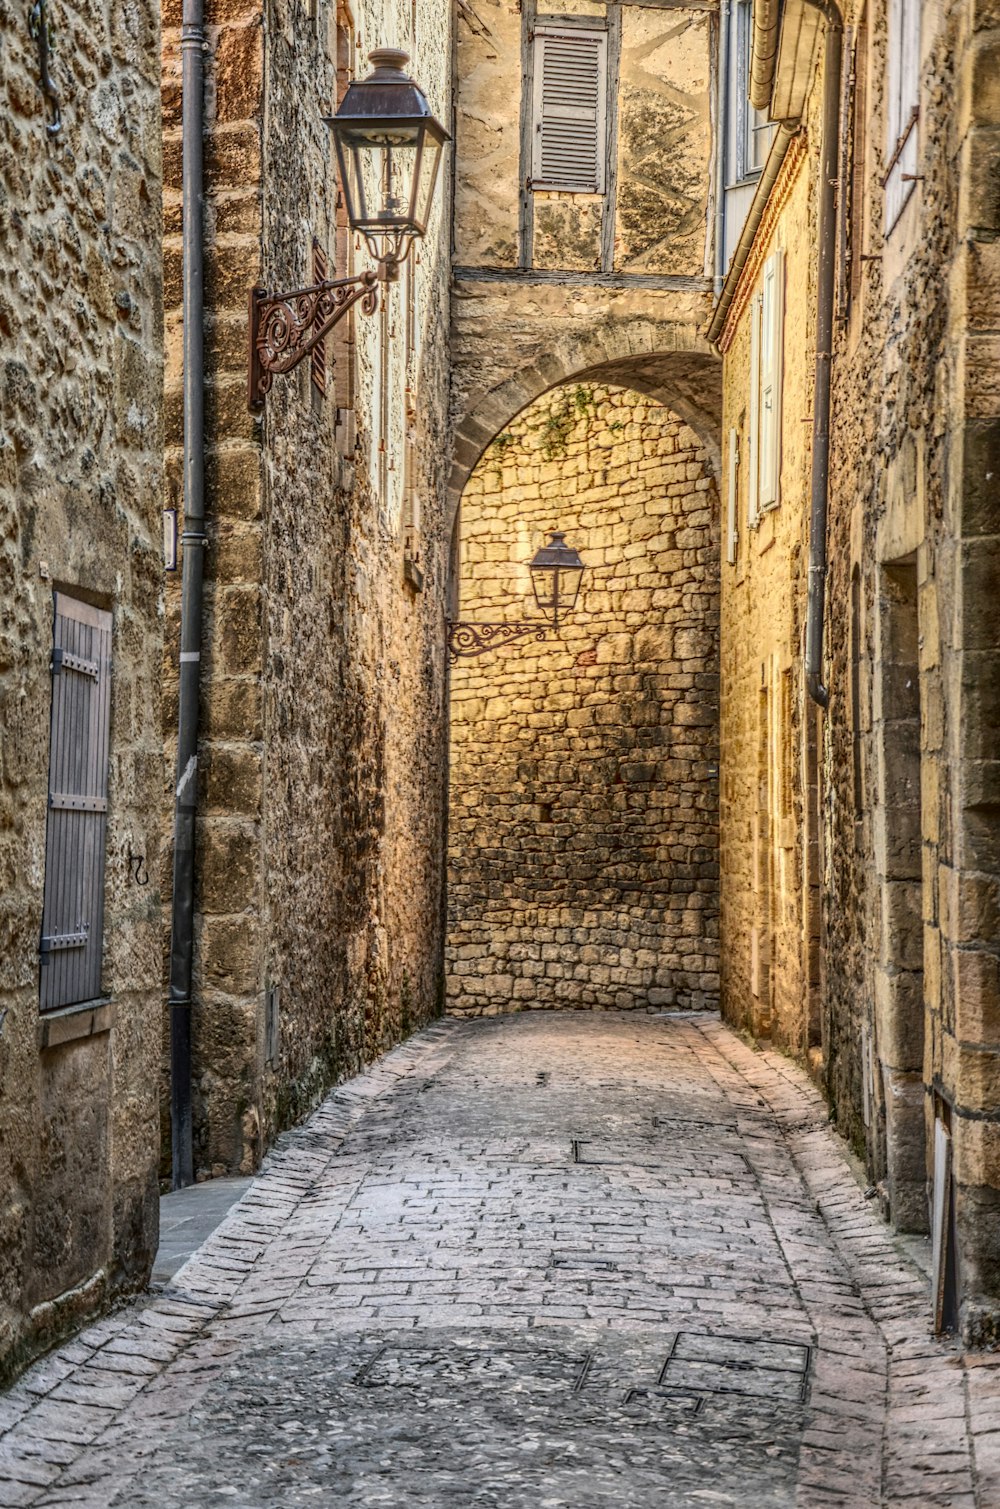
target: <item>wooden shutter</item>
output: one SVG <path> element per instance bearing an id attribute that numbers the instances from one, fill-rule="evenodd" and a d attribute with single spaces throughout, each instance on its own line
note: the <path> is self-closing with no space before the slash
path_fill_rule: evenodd
<path id="1" fill-rule="evenodd" d="M 729 436 L 727 490 L 727 561 L 729 565 L 736 565 L 738 545 L 738 485 L 739 443 L 738 430 L 730 427 Z"/>
<path id="2" fill-rule="evenodd" d="M 531 188 L 602 194 L 605 188 L 607 109 L 607 35 L 606 31 L 539 27 L 534 34 L 533 120 Z"/>
<path id="3" fill-rule="evenodd" d="M 760 432 L 760 365 L 762 296 L 758 291 L 752 298 L 750 306 L 750 369 L 748 449 L 749 453 L 748 482 L 748 527 L 752 530 L 757 526 L 759 515 L 759 461 L 761 437 Z"/>
<path id="4" fill-rule="evenodd" d="M 917 167 L 920 59 L 921 0 L 890 0 L 888 17 L 887 62 L 887 130 L 886 153 L 887 168 L 883 182 L 885 191 L 885 234 L 890 232 L 914 189 Z"/>
<path id="5" fill-rule="evenodd" d="M 40 1007 L 46 1010 L 96 999 L 101 993 L 110 719 L 111 614 L 61 593 L 55 593 L 48 804 L 40 979 Z"/>
<path id="6" fill-rule="evenodd" d="M 758 511 L 777 506 L 779 500 L 782 360 L 783 330 L 783 253 L 778 249 L 766 261 L 762 279 L 760 325 L 760 382 L 759 415 L 760 443 L 758 455 Z"/>

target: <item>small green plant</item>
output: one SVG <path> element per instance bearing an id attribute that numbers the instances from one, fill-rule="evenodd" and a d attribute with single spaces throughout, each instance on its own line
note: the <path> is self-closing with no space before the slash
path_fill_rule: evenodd
<path id="1" fill-rule="evenodd" d="M 500 432 L 491 443 L 489 449 L 492 466 L 498 486 L 502 483 L 502 470 L 508 450 L 515 444 L 516 436 L 510 432 Z"/>
<path id="2" fill-rule="evenodd" d="M 539 427 L 541 434 L 541 447 L 543 460 L 550 461 L 566 454 L 568 441 L 575 425 L 582 418 L 596 411 L 593 388 L 577 384 L 573 389 L 564 389 L 559 395 L 546 418 Z"/>

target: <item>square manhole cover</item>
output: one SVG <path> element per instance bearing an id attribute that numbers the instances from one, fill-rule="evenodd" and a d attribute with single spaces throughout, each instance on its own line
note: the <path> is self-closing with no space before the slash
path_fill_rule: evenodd
<path id="1" fill-rule="evenodd" d="M 673 1388 L 724 1394 L 728 1393 L 796 1403 L 805 1399 L 811 1347 L 801 1343 L 705 1334 L 693 1332 L 679 1332 L 660 1373 L 659 1384 Z"/>

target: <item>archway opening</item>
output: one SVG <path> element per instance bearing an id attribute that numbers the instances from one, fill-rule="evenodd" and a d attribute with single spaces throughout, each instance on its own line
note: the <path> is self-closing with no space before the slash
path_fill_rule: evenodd
<path id="1" fill-rule="evenodd" d="M 717 493 L 709 447 L 680 416 L 644 392 L 583 376 L 552 389 L 526 407 L 487 443 L 466 484 L 461 504 L 458 595 L 462 619 L 498 622 L 532 615 L 527 563 L 551 530 L 561 528 L 588 564 L 578 606 L 559 631 L 458 662 L 453 668 L 447 992 L 449 1010 L 470 1015 L 529 1008 L 654 1009 L 714 1007 L 718 1000 L 718 728 L 719 527 Z"/>

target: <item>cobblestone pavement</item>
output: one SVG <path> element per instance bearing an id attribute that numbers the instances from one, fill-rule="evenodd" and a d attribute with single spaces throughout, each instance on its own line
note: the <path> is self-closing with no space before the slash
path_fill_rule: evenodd
<path id="1" fill-rule="evenodd" d="M 1000 1358 L 972 1358 L 928 1337 L 927 1283 L 897 1247 L 850 1174 L 819 1097 L 800 1070 L 777 1054 L 752 1051 L 711 1016 L 532 1014 L 435 1025 L 331 1096 L 307 1125 L 281 1140 L 261 1176 L 163 1294 L 93 1326 L 34 1367 L 0 1402 L 0 1504 L 174 1509 L 178 1506 L 481 1506 L 485 1509 L 629 1509 L 633 1506 L 1000 1506 Z"/>

